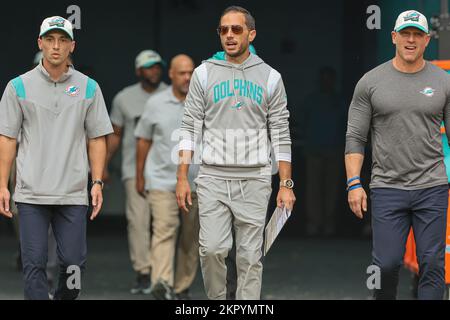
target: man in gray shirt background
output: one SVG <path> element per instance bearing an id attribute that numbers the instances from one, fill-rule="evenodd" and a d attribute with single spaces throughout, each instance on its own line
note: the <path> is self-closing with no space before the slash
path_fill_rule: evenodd
<path id="1" fill-rule="evenodd" d="M 179 241 L 177 247 L 177 232 L 180 225 L 180 211 L 178 207 L 175 191 L 177 179 L 176 175 L 178 160 L 178 146 L 179 132 L 184 112 L 184 101 L 188 92 L 190 81 L 194 68 L 193 59 L 183 54 L 176 56 L 171 60 L 169 74 L 172 83 L 170 87 L 149 99 L 135 132 L 137 139 L 136 187 L 138 192 L 146 196 L 151 209 L 152 223 L 152 294 L 156 299 L 165 300 L 175 299 L 175 293 L 181 298 L 189 298 L 188 291 L 196 275 L 199 257 L 199 244 L 198 240 L 199 230 L 197 197 L 193 192 L 192 203 L 189 214 L 182 214 Z M 193 182 L 197 174 L 197 170 L 194 165 L 189 172 L 189 180 L 191 187 L 195 189 Z"/>
<path id="2" fill-rule="evenodd" d="M 78 297 L 81 283 L 69 288 L 66 279 L 76 271 L 79 279 L 85 267 L 87 251 L 86 236 L 86 224 L 88 209 L 88 171 L 90 166 L 93 181 L 91 191 L 93 209 L 90 219 L 94 219 L 99 213 L 103 203 L 102 190 L 103 184 L 101 180 L 106 158 L 106 135 L 112 133 L 112 128 L 100 88 L 95 81 L 75 70 L 68 59 L 75 48 L 72 24 L 62 17 L 54 16 L 42 21 L 38 42 L 44 57 L 36 68 L 10 81 L 7 86 L 0 102 L 0 214 L 12 218 L 9 208 L 10 193 L 6 187 L 11 167 L 16 154 L 17 137 L 21 131 L 21 140 L 18 150 L 16 184 L 14 197 L 20 217 L 20 239 L 22 255 L 25 299 L 50 299 L 46 274 L 48 230 L 51 223 L 57 244 L 57 251 L 60 264 L 60 277 L 54 299 L 74 299 Z"/>
<path id="3" fill-rule="evenodd" d="M 347 176 L 348 202 L 353 213 L 361 219 L 367 208 L 367 197 L 359 177 L 363 161 L 368 132 L 371 131 L 372 157 L 371 199 L 372 203 L 373 264 L 381 270 L 381 286 L 374 291 L 376 299 L 395 299 L 397 294 L 398 274 L 404 254 L 407 237 L 412 225 L 416 242 L 420 274 L 418 299 L 442 299 L 445 290 L 444 263 L 448 188 L 440 129 L 443 119 L 448 135 L 450 131 L 450 77 L 446 72 L 424 60 L 423 55 L 430 40 L 427 19 L 421 13 L 412 10 L 400 13 L 391 36 L 397 51 L 394 58 L 365 74 L 357 84 L 349 110 L 345 157 Z"/>
<path id="4" fill-rule="evenodd" d="M 150 209 L 146 200 L 137 193 L 135 176 L 136 170 L 136 139 L 133 133 L 144 110 L 144 106 L 149 98 L 155 94 L 167 88 L 167 84 L 161 81 L 163 67 L 165 63 L 159 54 L 151 50 L 144 50 L 135 58 L 135 69 L 139 82 L 123 89 L 114 98 L 112 104 L 111 119 L 115 134 L 108 136 L 108 163 L 122 143 L 122 180 L 124 184 L 126 193 L 126 210 L 129 251 L 132 266 L 137 275 L 135 284 L 131 290 L 131 294 L 150 293 L 151 252 L 150 221 Z M 105 170 L 104 179 L 108 181 L 109 173 Z"/>

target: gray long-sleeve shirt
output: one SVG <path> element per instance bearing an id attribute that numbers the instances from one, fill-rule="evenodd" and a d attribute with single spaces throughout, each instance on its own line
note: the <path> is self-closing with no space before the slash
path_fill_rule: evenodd
<path id="1" fill-rule="evenodd" d="M 443 158 L 443 150 L 440 129 L 441 122 L 444 121 L 448 138 L 450 133 L 450 74 L 428 62 L 421 71 L 414 73 L 403 73 L 394 68 L 392 61 L 388 61 L 367 73 L 361 78 L 356 87 L 349 111 L 345 154 L 356 153 L 364 154 L 369 129 L 371 133 L 372 153 L 372 169 L 371 188 L 386 187 L 407 190 L 414 190 L 447 184 L 447 177 Z"/>

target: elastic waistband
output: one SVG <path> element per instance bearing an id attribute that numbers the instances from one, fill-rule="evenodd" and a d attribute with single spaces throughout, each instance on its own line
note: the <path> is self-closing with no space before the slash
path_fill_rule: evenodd
<path id="1" fill-rule="evenodd" d="M 221 178 L 223 179 L 236 180 L 259 179 L 271 179 L 271 164 L 263 167 L 225 167 L 202 164 L 199 170 L 199 176 L 203 175 Z"/>

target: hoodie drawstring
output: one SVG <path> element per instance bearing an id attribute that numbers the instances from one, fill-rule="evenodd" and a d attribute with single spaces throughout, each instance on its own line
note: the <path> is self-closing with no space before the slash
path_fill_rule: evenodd
<path id="1" fill-rule="evenodd" d="M 242 185 L 242 181 L 240 180 L 239 179 L 239 183 L 242 196 L 244 201 L 246 201 L 245 196 Z"/>
<path id="2" fill-rule="evenodd" d="M 230 183 L 232 183 L 232 180 L 225 180 L 227 187 L 227 191 L 229 200 L 232 201 L 231 192 Z M 244 190 L 243 189 L 242 182 L 243 181 L 239 180 L 239 184 L 242 197 L 244 201 L 246 201 L 245 196 Z"/>
<path id="3" fill-rule="evenodd" d="M 232 65 L 231 70 L 232 68 L 232 83 L 231 85 L 233 89 L 235 105 L 233 106 L 238 109 L 241 103 L 238 99 L 237 96 L 237 94 L 235 86 L 235 79 L 236 81 L 235 74 L 235 69 Z"/>
<path id="4" fill-rule="evenodd" d="M 230 189 L 229 182 L 228 180 L 224 180 L 226 181 L 228 196 L 230 201 L 232 201 L 231 197 L 231 193 Z"/>

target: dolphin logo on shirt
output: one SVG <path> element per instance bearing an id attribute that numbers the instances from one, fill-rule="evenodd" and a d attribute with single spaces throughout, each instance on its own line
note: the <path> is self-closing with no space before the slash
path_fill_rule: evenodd
<path id="1" fill-rule="evenodd" d="M 72 97 L 74 97 L 78 95 L 80 90 L 78 87 L 74 86 L 70 86 L 66 88 L 65 93 Z"/>
<path id="2" fill-rule="evenodd" d="M 435 89 L 434 89 L 430 87 L 427 87 L 425 88 L 421 91 L 419 92 L 421 93 L 428 97 L 432 97 L 434 95 Z"/>

